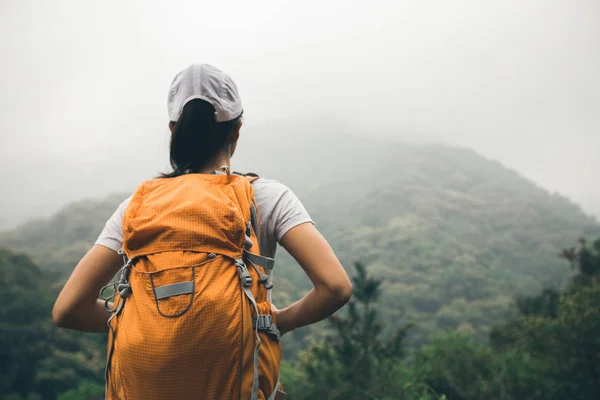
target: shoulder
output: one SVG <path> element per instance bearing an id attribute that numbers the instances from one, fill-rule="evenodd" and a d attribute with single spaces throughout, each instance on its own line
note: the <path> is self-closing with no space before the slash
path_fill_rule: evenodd
<path id="1" fill-rule="evenodd" d="M 253 181 L 252 184 L 255 192 L 263 192 L 269 194 L 274 194 L 278 193 L 291 192 L 290 188 L 284 184 L 276 180 L 267 178 L 262 178 L 262 177 Z"/>
<path id="2" fill-rule="evenodd" d="M 111 229 L 109 228 L 116 229 L 120 232 L 122 228 L 122 222 L 126 211 L 134 195 L 131 195 L 120 203 L 114 212 L 108 220 L 106 224 L 106 228 Z"/>
<path id="3" fill-rule="evenodd" d="M 122 246 L 122 240 L 123 236 L 122 231 L 123 216 L 131 200 L 132 196 L 130 196 L 123 201 L 122 201 L 106 223 L 95 243 L 109 248 L 117 252 Z"/>
<path id="4" fill-rule="evenodd" d="M 253 182 L 254 191 L 254 195 L 261 220 L 261 224 L 266 224 L 268 230 L 276 241 L 279 241 L 285 233 L 295 226 L 307 222 L 312 222 L 311 218 L 301 201 L 291 189 L 286 185 L 276 180 L 264 178 L 259 178 Z"/>
<path id="5" fill-rule="evenodd" d="M 290 187 L 276 180 L 267 178 L 259 178 L 252 182 L 252 185 L 254 189 L 254 196 L 259 207 L 261 206 L 261 204 L 267 208 L 271 208 L 279 206 L 296 206 L 302 202 Z"/>
<path id="6" fill-rule="evenodd" d="M 118 212 L 119 210 L 122 214 L 128 206 L 131 201 L 133 197 L 133 194 L 130 195 L 130 196 L 126 198 L 123 202 L 120 203 L 117 209 Z"/>

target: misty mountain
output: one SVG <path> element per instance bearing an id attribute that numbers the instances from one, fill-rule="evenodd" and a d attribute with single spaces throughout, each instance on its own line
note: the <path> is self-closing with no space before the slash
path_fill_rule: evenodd
<path id="1" fill-rule="evenodd" d="M 285 126 L 289 134 L 284 138 L 277 135 L 277 127 L 259 130 L 269 133 L 243 137 L 234 164 L 234 170 L 256 173 L 280 180 L 294 190 L 347 268 L 355 261 L 367 263 L 374 274 L 385 278 L 383 316 L 391 321 L 410 320 L 420 325 L 414 340 L 424 341 L 427 334 L 437 329 L 460 329 L 484 338 L 490 326 L 505 316 L 513 295 L 538 291 L 546 286 L 561 287 L 569 276 L 569 267 L 556 257 L 564 245 L 585 237 L 600 235 L 600 224 L 569 200 L 541 189 L 515 172 L 466 149 L 435 145 L 405 144 L 347 134 L 337 134 L 323 126 L 319 135 L 311 133 L 310 126 Z M 69 204 L 50 218 L 31 221 L 11 231 L 0 234 L 0 245 L 28 253 L 40 265 L 65 277 L 92 243 L 115 208 L 130 193 L 122 193 L 99 200 L 85 200 Z M 275 277 L 274 302 L 283 305 L 295 300 L 311 286 L 302 271 L 284 251 L 279 251 Z M 293 335 L 296 349 L 307 332 L 302 330 Z"/>
<path id="2" fill-rule="evenodd" d="M 275 2 L 276 6 L 238 1 L 234 3 L 179 1 L 150 6 L 142 0 L 112 1 L 95 4 L 73 0 L 51 1 L 3 1 L 0 22 L 3 61 L 0 65 L 0 160 L 1 178 L 0 216 L 13 226 L 35 216 L 48 217 L 69 201 L 131 190 L 134 183 L 163 168 L 166 163 L 167 122 L 166 95 L 173 76 L 191 62 L 209 62 L 231 74 L 241 90 L 247 122 L 242 133 L 252 135 L 251 124 L 265 124 L 274 119 L 304 118 L 308 132 L 320 132 L 324 120 L 343 120 L 340 133 L 354 127 L 392 138 L 434 141 L 467 147 L 510 166 L 540 185 L 567 195 L 600 217 L 600 192 L 595 174 L 600 168 L 600 121 L 598 110 L 600 95 L 600 4 L 597 0 L 567 1 L 518 1 L 485 2 L 466 0 L 425 2 L 413 1 L 353 2 L 341 1 Z M 277 135 L 291 138 L 295 122 L 281 125 Z M 30 100 L 33 93 L 42 107 L 37 114 Z M 218 19 L 205 19 L 205 15 L 227 16 L 227 24 Z"/>

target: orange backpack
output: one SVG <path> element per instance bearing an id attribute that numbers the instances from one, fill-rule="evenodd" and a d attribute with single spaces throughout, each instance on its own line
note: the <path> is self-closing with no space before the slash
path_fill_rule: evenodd
<path id="1" fill-rule="evenodd" d="M 266 291 L 272 287 L 266 273 L 274 266 L 274 260 L 260 255 L 258 240 L 259 219 L 251 181 L 258 177 L 229 174 L 193 174 L 147 181 L 137 189 L 126 210 L 123 220 L 123 252 L 126 262 L 115 283 L 114 308 L 110 309 L 108 352 L 106 370 L 106 399 L 162 400 L 167 399 L 276 399 L 283 393 L 278 382 L 281 353 L 279 336 Z"/>

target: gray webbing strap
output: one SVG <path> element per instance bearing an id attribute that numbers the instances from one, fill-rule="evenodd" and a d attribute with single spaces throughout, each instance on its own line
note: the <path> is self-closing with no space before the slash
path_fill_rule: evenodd
<path id="1" fill-rule="evenodd" d="M 280 378 L 278 378 L 278 380 L 275 386 L 275 387 L 270 395 L 267 400 L 274 400 L 276 395 L 277 395 L 278 390 L 280 381 Z"/>
<path id="2" fill-rule="evenodd" d="M 254 352 L 253 362 L 254 366 L 254 373 L 251 400 L 256 400 L 258 399 L 259 379 L 258 372 L 258 366 L 259 348 L 261 344 L 261 340 L 258 334 L 258 329 L 255 328 L 255 334 L 257 342 Z M 256 301 L 252 293 L 248 287 L 243 285 L 243 289 L 246 296 L 251 302 L 254 308 L 257 316 L 258 314 L 258 309 Z"/>
<path id="3" fill-rule="evenodd" d="M 274 268 L 275 260 L 271 258 L 266 257 L 254 254 L 246 250 L 244 250 L 244 255 L 247 259 L 253 263 L 261 266 L 267 270 L 271 270 Z"/>
<path id="4" fill-rule="evenodd" d="M 116 331 L 111 324 L 112 320 L 119 315 L 123 308 L 127 298 L 132 294 L 131 286 L 128 278 L 130 270 L 136 259 L 134 258 L 128 260 L 122 247 L 118 252 L 118 254 L 123 255 L 124 265 L 119 271 L 119 279 L 112 285 L 115 292 L 111 297 L 105 299 L 105 309 L 112 314 L 107 321 L 107 325 L 112 336 L 110 348 L 108 352 L 104 375 L 105 377 L 105 396 L 108 396 L 109 384 L 108 380 L 109 370 L 112 360 L 116 337 Z M 118 304 L 111 310 L 108 306 L 109 301 L 116 298 L 117 294 L 120 296 Z M 102 299 L 102 292 L 110 285 L 106 285 L 100 292 L 100 296 Z"/>
<path id="5" fill-rule="evenodd" d="M 175 283 L 154 288 L 155 299 L 159 300 L 170 297 L 185 294 L 189 294 L 193 293 L 194 289 L 194 281 L 187 281 L 185 282 Z"/>
<path id="6" fill-rule="evenodd" d="M 252 200 L 250 209 L 251 219 L 251 224 L 254 231 L 257 237 L 260 237 L 260 229 L 258 221 L 258 216 L 254 203 Z"/>
<path id="7" fill-rule="evenodd" d="M 105 394 L 108 395 L 109 387 L 109 382 L 108 377 L 109 373 L 109 369 L 111 362 L 113 353 L 114 345 L 114 334 L 113 332 L 113 336 L 107 359 L 104 373 L 105 383 Z"/>
<path id="8" fill-rule="evenodd" d="M 106 362 L 104 374 L 105 382 L 105 389 L 107 395 L 108 393 L 108 379 L 110 364 L 111 364 L 114 347 L 114 343 L 115 337 L 114 331 L 109 327 L 110 328 L 112 337 L 111 342 L 111 346 L 108 352 L 107 360 Z M 112 315 L 109 319 L 109 322 L 111 318 L 112 320 Z"/>
<path id="9" fill-rule="evenodd" d="M 276 325 L 277 324 L 272 324 L 270 328 L 268 329 L 267 333 L 268 333 L 276 338 L 277 341 L 280 341 L 281 337 L 281 334 L 279 330 Z"/>
<path id="10" fill-rule="evenodd" d="M 115 309 L 114 313 L 110 316 L 107 322 L 107 326 L 108 326 L 112 336 L 111 345 L 108 353 L 107 360 L 105 368 L 105 387 L 106 393 L 108 396 L 108 379 L 109 369 L 114 351 L 114 343 L 116 334 L 114 329 L 112 328 L 111 323 L 112 319 L 116 317 L 120 313 L 123 308 L 126 298 L 120 298 L 119 303 Z"/>

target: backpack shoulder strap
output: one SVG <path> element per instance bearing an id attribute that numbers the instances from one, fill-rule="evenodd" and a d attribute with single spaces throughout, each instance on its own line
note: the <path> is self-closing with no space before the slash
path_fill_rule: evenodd
<path id="1" fill-rule="evenodd" d="M 251 222 L 252 228 L 258 237 L 260 237 L 260 232 L 259 217 L 255 201 L 256 200 L 252 199 L 250 213 L 251 211 Z M 258 174 L 252 173 L 245 173 L 233 172 L 233 174 L 247 178 L 250 183 L 255 181 L 260 178 Z"/>
<path id="2" fill-rule="evenodd" d="M 252 199 L 251 204 L 251 221 L 254 231 L 259 238 L 260 236 L 260 231 L 259 216 L 255 200 L 256 199 Z M 254 173 L 247 173 L 242 176 L 247 178 L 251 184 L 258 179 L 260 179 L 258 175 Z"/>
<path id="3" fill-rule="evenodd" d="M 258 212 L 256 208 L 255 202 L 256 201 L 252 200 L 250 209 L 252 230 L 253 229 L 258 239 L 260 239 L 260 228 L 259 221 Z"/>
<path id="4" fill-rule="evenodd" d="M 260 242 L 260 219 L 256 204 L 255 199 L 252 199 L 250 206 L 250 224 L 252 229 L 256 235 L 257 240 Z M 244 253 L 247 258 L 254 263 L 261 266 L 267 270 L 273 270 L 275 260 L 270 258 L 250 253 L 246 250 Z M 242 173 L 234 172 L 232 173 L 246 178 L 249 180 L 250 184 L 260 178 L 258 174 L 252 173 Z M 251 236 L 249 232 L 247 232 L 247 236 Z"/>
<path id="5" fill-rule="evenodd" d="M 254 182 L 256 180 L 260 178 L 258 174 L 250 172 L 248 173 L 233 172 L 231 173 L 240 176 L 246 177 L 250 182 Z"/>

